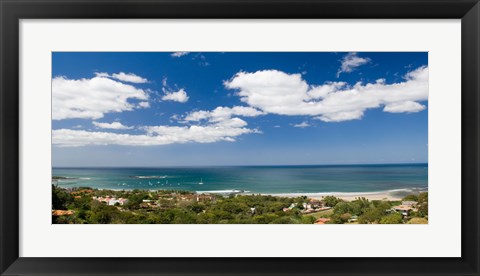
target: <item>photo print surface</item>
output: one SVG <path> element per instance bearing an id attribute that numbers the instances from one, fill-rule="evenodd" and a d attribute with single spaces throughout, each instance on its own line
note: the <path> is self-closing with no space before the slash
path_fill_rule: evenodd
<path id="1" fill-rule="evenodd" d="M 428 116 L 429 72 L 427 52 L 52 52 L 52 224 L 313 224 L 428 224 Z"/>

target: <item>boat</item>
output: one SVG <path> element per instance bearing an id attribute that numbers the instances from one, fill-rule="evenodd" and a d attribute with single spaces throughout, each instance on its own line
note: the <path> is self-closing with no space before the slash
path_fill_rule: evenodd
<path id="1" fill-rule="evenodd" d="M 203 185 L 203 179 L 201 177 L 201 181 L 197 184 L 202 185 Z"/>

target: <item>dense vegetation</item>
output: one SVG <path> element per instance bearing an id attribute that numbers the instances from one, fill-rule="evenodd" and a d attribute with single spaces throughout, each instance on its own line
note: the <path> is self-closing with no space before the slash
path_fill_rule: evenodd
<path id="1" fill-rule="evenodd" d="M 182 200 L 180 195 L 192 193 L 179 191 L 162 191 L 154 192 L 142 190 L 124 191 L 95 190 L 91 193 L 84 192 L 76 193 L 76 196 L 64 189 L 52 186 L 52 209 L 66 209 L 75 211 L 73 215 L 67 216 L 52 216 L 54 223 L 85 223 L 96 224 L 100 223 L 139 224 L 211 224 L 215 223 L 242 224 L 266 224 L 270 223 L 279 224 L 303 223 L 312 224 L 316 218 L 302 215 L 300 211 L 303 203 L 307 201 L 306 197 L 292 198 L 256 195 L 236 196 L 226 197 L 215 195 L 215 200 L 207 200 L 198 202 L 195 198 L 191 200 Z M 124 197 L 129 201 L 122 206 L 111 206 L 93 199 L 92 196 L 106 196 Z M 293 202 L 300 206 L 287 212 L 281 210 L 291 205 Z M 155 200 L 157 205 L 145 207 L 144 200 Z M 162 195 L 168 195 L 174 193 L 173 197 L 162 198 Z"/>
<path id="2" fill-rule="evenodd" d="M 120 191 L 102 190 L 96 190 L 85 187 L 68 190 L 52 185 L 52 210 L 73 210 L 72 214 L 66 215 L 52 215 L 53 223 L 100 224 L 233 224 L 313 224 L 318 217 L 325 217 L 331 219 L 326 223 L 406 223 L 412 218 L 417 218 L 417 222 L 410 223 L 424 223 L 428 215 L 428 198 L 427 193 L 409 196 L 404 200 L 418 201 L 418 211 L 411 214 L 408 218 L 404 218 L 401 214 L 391 211 L 392 207 L 400 202 L 378 201 L 372 201 L 362 198 L 348 202 L 332 196 L 328 196 L 322 199 L 324 206 L 333 207 L 327 212 L 313 214 L 303 214 L 304 205 L 310 201 L 307 197 L 298 197 L 294 198 L 263 195 L 236 195 L 226 196 L 216 195 L 200 198 L 195 194 L 187 191 L 174 191 L 162 190 L 153 192 L 146 190 Z M 128 199 L 124 204 L 109 205 L 94 198 L 107 196 Z"/>
<path id="3" fill-rule="evenodd" d="M 333 214 L 329 216 L 331 220 L 329 223 L 340 224 L 351 222 L 354 217 L 356 223 L 365 224 L 399 224 L 406 223 L 414 218 L 422 218 L 422 220 L 416 219 L 417 223 L 423 223 L 428 221 L 428 193 L 424 192 L 417 195 L 409 195 L 405 197 L 400 201 L 387 201 L 375 200 L 371 201 L 364 198 L 359 198 L 349 202 L 340 200 L 333 197 L 330 198 L 333 209 Z M 401 204 L 402 201 L 413 201 L 417 202 L 415 210 L 410 211 L 407 217 L 404 216 L 400 213 L 392 211 L 392 207 Z"/>

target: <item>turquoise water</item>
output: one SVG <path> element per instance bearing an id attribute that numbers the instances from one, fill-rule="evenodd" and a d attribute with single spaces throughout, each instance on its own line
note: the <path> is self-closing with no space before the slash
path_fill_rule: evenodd
<path id="1" fill-rule="evenodd" d="M 60 176 L 69 178 L 56 181 L 55 183 L 62 187 L 74 187 L 85 186 L 102 189 L 128 190 L 135 189 L 146 189 L 150 190 L 163 189 L 175 189 L 193 191 L 220 191 L 241 190 L 256 193 L 267 193 L 271 194 L 292 193 L 369 192 L 399 190 L 426 190 L 428 186 L 428 164 L 403 164 L 401 165 L 342 165 L 320 166 L 250 166 L 228 167 L 194 167 L 162 168 L 53 168 L 53 176 Z"/>

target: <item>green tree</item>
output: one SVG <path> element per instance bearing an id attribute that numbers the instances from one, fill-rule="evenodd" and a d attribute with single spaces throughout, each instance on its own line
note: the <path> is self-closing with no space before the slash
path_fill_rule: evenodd
<path id="1" fill-rule="evenodd" d="M 381 218 L 380 220 L 380 224 L 402 224 L 403 222 L 403 218 L 401 214 L 397 213 L 394 213 L 390 214 Z"/>
<path id="2" fill-rule="evenodd" d="M 72 206 L 73 206 L 73 208 L 82 210 L 86 211 L 91 209 L 91 204 L 93 200 L 91 197 L 87 196 L 83 196 L 80 198 L 74 198 Z"/>
<path id="3" fill-rule="evenodd" d="M 428 202 L 428 192 L 422 192 L 420 193 L 419 193 L 418 197 L 417 201 L 418 199 L 418 203 L 423 203 Z"/>
<path id="4" fill-rule="evenodd" d="M 311 216 L 302 216 L 300 220 L 300 223 L 305 224 L 313 224 L 315 221 L 316 220 L 315 217 Z"/>
<path id="5" fill-rule="evenodd" d="M 243 212 L 248 212 L 249 208 L 245 205 L 237 202 L 235 201 L 230 201 L 230 200 L 221 203 L 221 209 L 232 214 L 237 214 Z"/>
<path id="6" fill-rule="evenodd" d="M 426 218 L 422 218 L 417 217 L 413 218 L 406 223 L 408 224 L 428 224 L 428 220 Z"/>
<path id="7" fill-rule="evenodd" d="M 409 195 L 408 195 L 403 198 L 402 201 L 418 201 L 418 196 L 413 194 Z"/>
<path id="8" fill-rule="evenodd" d="M 205 205 L 197 203 L 195 203 L 191 205 L 190 204 L 189 209 L 192 211 L 196 213 L 200 213 L 204 211 L 205 209 Z"/>
<path id="9" fill-rule="evenodd" d="M 385 213 L 381 210 L 377 208 L 369 208 L 358 218 L 358 222 L 362 224 L 369 224 L 378 222 L 382 217 L 384 214 Z"/>
<path id="10" fill-rule="evenodd" d="M 363 213 L 363 209 L 364 210 L 368 208 L 372 205 L 370 201 L 364 197 L 360 197 L 362 198 L 358 198 L 355 200 L 351 202 L 355 205 L 355 207 L 359 209 L 359 211 L 353 210 L 359 213 Z"/>
<path id="11" fill-rule="evenodd" d="M 347 219 L 344 218 L 346 217 L 342 215 L 344 214 L 333 214 L 330 218 L 329 224 L 343 224 L 347 222 Z"/>
<path id="12" fill-rule="evenodd" d="M 428 192 L 423 192 L 419 194 L 418 199 L 418 207 L 417 205 L 418 210 L 417 214 L 421 217 L 427 217 L 428 215 Z"/>
<path id="13" fill-rule="evenodd" d="M 66 210 L 68 205 L 72 204 L 73 203 L 73 199 L 71 195 L 64 189 L 61 188 L 54 185 L 52 185 L 52 209 L 57 209 Z"/>
<path id="14" fill-rule="evenodd" d="M 98 203 L 93 205 L 92 210 L 87 217 L 87 221 L 90 223 L 99 224 L 108 224 L 112 223 L 116 220 L 119 224 L 120 212 L 116 207 L 112 206 L 110 206 Z"/>
<path id="15" fill-rule="evenodd" d="M 331 207 L 335 207 L 341 200 L 338 198 L 334 196 L 325 196 L 322 200 L 326 206 Z"/>
<path id="16" fill-rule="evenodd" d="M 347 213 L 352 213 L 353 209 L 349 202 L 340 202 L 336 204 L 334 208 L 334 213 L 339 215 Z"/>
<path id="17" fill-rule="evenodd" d="M 131 209 L 139 209 L 141 204 L 143 200 L 148 198 L 149 196 L 147 192 L 134 192 L 137 190 L 135 190 L 127 197 L 128 201 L 124 204 L 124 208 Z"/>

